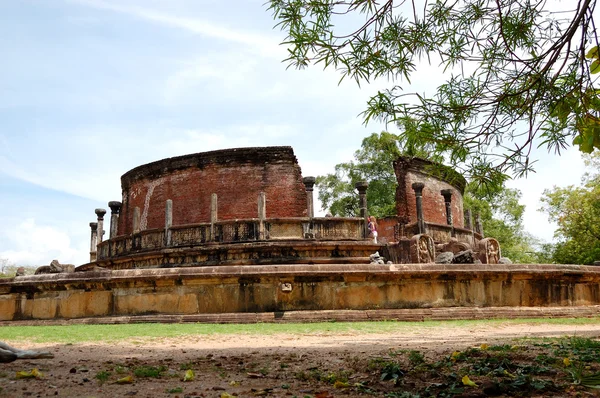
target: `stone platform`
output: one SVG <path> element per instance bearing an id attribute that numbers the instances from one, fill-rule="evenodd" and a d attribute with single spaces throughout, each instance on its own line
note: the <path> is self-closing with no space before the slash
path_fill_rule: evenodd
<path id="1" fill-rule="evenodd" d="M 529 316 L 597 316 L 600 300 L 600 268 L 574 265 L 543 265 L 403 264 L 381 265 L 357 264 L 282 265 L 217 266 L 91 271 L 18 277 L 0 280 L 0 321 L 77 319 L 118 320 L 129 322 L 227 322 L 288 320 L 292 321 L 327 320 L 328 314 L 344 314 L 340 320 L 401 319 L 409 320 L 514 317 L 519 313 Z"/>

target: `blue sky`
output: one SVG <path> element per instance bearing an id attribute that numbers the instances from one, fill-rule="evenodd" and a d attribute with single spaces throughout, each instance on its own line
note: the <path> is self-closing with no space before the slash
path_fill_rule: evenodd
<path id="1" fill-rule="evenodd" d="M 365 128 L 359 116 L 368 98 L 387 82 L 358 86 L 349 80 L 338 85 L 339 75 L 316 67 L 303 70 L 286 69 L 282 32 L 273 29 L 273 19 L 261 0 L 226 2 L 219 0 L 0 0 L 0 152 L 0 257 L 21 265 L 47 265 L 52 259 L 79 264 L 87 262 L 89 247 L 89 222 L 94 220 L 94 207 L 105 207 L 108 200 L 120 200 L 120 176 L 137 165 L 172 156 L 224 148 L 247 146 L 292 145 L 305 176 L 332 173 L 334 164 L 350 160 L 364 137 L 384 127 L 373 123 Z M 553 228 L 536 209 L 542 188 L 577 183 L 583 166 L 578 153 L 573 149 L 558 159 L 541 152 L 540 173 L 510 184 L 522 190 L 527 208 L 526 221 L 529 231 L 549 241 Z M 416 91 L 431 91 L 442 75 L 436 66 L 422 66 L 412 78 Z"/>

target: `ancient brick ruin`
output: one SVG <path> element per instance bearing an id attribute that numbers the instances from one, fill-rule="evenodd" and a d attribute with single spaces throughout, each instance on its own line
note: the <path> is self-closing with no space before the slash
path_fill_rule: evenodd
<path id="1" fill-rule="evenodd" d="M 288 263 L 355 263 L 368 262 L 368 255 L 382 248 L 377 244 L 372 244 L 366 231 L 367 204 L 366 199 L 367 181 L 357 184 L 357 194 L 360 200 L 361 217 L 314 217 L 313 196 L 314 177 L 303 177 L 291 147 L 268 147 L 222 150 L 188 155 L 166 159 L 140 166 L 122 176 L 122 202 L 109 202 L 111 210 L 109 240 L 103 239 L 105 209 L 97 209 L 98 223 L 92 223 L 91 263 L 80 270 L 98 266 L 113 269 L 213 265 Z M 465 184 L 464 178 L 449 168 L 416 158 L 400 158 L 394 163 L 398 184 L 396 197 L 398 216 L 381 222 L 386 256 L 395 263 L 432 263 L 437 253 L 448 251 L 454 253 L 472 249 L 474 260 L 496 263 L 500 256 L 490 256 L 485 245 L 480 248 L 479 243 L 483 238 L 481 231 L 474 232 L 469 221 L 463 222 L 462 196 Z"/>
<path id="2" fill-rule="evenodd" d="M 375 244 L 367 232 L 368 203 L 366 199 L 367 181 L 356 184 L 361 217 L 314 217 L 313 199 L 314 177 L 303 177 L 291 147 L 233 149 L 195 154 L 158 161 L 132 169 L 122 177 L 123 200 L 109 202 L 110 215 L 103 209 L 96 209 L 97 220 L 91 223 L 90 262 L 75 268 L 75 272 L 58 272 L 59 262 L 45 268 L 51 273 L 0 279 L 0 321 L 88 318 L 85 322 L 188 321 L 232 322 L 250 318 L 237 316 L 244 313 L 257 321 L 324 319 L 335 310 L 337 320 L 412 319 L 435 316 L 441 318 L 481 316 L 482 307 L 509 308 L 498 312 L 510 317 L 530 314 L 519 307 L 530 307 L 537 315 L 568 316 L 573 313 L 598 315 L 600 300 L 600 271 L 595 267 L 569 265 L 501 264 L 498 241 L 484 236 L 477 216 L 463 211 L 464 179 L 452 170 L 421 159 L 401 158 L 394 163 L 397 179 L 397 217 L 379 220 L 380 243 Z M 377 251 L 386 258 L 387 263 L 372 263 L 369 256 Z"/>

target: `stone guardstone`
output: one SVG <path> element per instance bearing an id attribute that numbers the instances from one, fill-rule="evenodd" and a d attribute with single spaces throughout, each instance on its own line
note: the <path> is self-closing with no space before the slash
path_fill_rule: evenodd
<path id="1" fill-rule="evenodd" d="M 500 248 L 499 244 L 497 240 L 493 238 L 486 238 L 479 241 L 478 246 L 478 256 L 480 261 L 484 264 L 498 264 L 501 254 Z"/>
<path id="2" fill-rule="evenodd" d="M 423 234 L 419 234 L 412 237 L 410 241 L 410 259 L 412 263 L 433 263 L 435 258 L 435 248 L 433 239 L 429 235 Z"/>
<path id="3" fill-rule="evenodd" d="M 436 257 L 435 262 L 435 263 L 440 264 L 451 264 L 454 257 L 454 253 L 450 252 L 442 252 Z"/>
<path id="4" fill-rule="evenodd" d="M 499 264 L 513 264 L 512 260 L 506 257 L 501 257 L 498 261 Z"/>
<path id="5" fill-rule="evenodd" d="M 475 256 L 472 250 L 465 250 L 455 254 L 452 260 L 452 263 L 457 264 L 473 264 L 475 259 Z"/>

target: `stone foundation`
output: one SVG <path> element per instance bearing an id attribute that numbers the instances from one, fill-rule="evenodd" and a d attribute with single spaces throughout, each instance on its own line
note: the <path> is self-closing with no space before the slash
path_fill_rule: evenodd
<path id="1" fill-rule="evenodd" d="M 180 268 L 113 270 L 27 276 L 0 280 L 0 320 L 4 321 L 162 315 L 167 316 L 180 315 L 242 313 L 284 313 L 292 311 L 362 310 L 416 310 L 447 308 L 457 312 L 460 308 L 515 307 L 586 307 L 600 304 L 600 271 L 597 267 L 556 265 L 459 265 L 416 264 L 398 265 L 337 264 L 307 265 L 294 265 L 190 267 Z"/>

